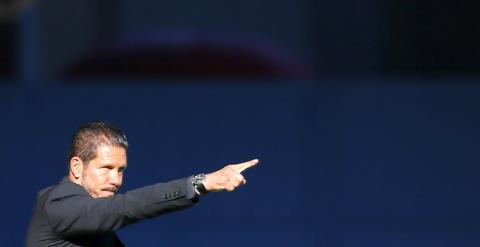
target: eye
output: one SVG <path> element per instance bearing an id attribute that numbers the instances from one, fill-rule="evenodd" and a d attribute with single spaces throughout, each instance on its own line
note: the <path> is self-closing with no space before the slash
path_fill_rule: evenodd
<path id="1" fill-rule="evenodd" d="M 100 167 L 100 171 L 103 173 L 108 173 L 112 168 L 109 166 L 102 166 L 104 167 Z"/>

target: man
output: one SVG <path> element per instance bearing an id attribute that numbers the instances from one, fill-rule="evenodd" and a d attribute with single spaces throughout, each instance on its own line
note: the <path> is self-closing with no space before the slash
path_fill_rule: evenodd
<path id="1" fill-rule="evenodd" d="M 200 196 L 210 192 L 214 192 L 226 190 L 231 191 L 246 183 L 241 171 L 258 164 L 258 159 L 234 165 L 229 165 L 219 170 L 209 174 L 200 174 L 190 177 L 144 187 L 121 194 L 115 194 L 122 184 L 124 171 L 127 166 L 127 157 L 126 152 L 128 145 L 126 137 L 120 130 L 113 126 L 104 122 L 91 122 L 83 125 L 74 133 L 71 144 L 69 156 L 69 173 L 59 184 L 45 189 L 39 192 L 35 209 L 29 227 L 25 246 L 124 246 L 113 231 L 120 228 L 138 221 L 193 206 L 198 201 Z"/>

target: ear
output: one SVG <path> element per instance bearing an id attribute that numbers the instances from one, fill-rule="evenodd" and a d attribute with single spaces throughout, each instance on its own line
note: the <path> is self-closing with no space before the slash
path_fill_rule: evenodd
<path id="1" fill-rule="evenodd" d="M 70 169 L 70 176 L 77 181 L 80 179 L 81 179 L 83 171 L 84 165 L 83 161 L 78 157 L 76 156 L 70 159 L 70 165 L 69 163 Z"/>

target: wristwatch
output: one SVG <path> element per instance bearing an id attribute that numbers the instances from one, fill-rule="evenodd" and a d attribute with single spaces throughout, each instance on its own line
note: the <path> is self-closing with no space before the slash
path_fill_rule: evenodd
<path id="1" fill-rule="evenodd" d="M 193 177 L 192 184 L 197 192 L 201 194 L 199 195 L 204 195 L 210 192 L 205 188 L 204 184 L 205 180 L 205 174 L 201 173 L 202 174 L 198 174 Z"/>

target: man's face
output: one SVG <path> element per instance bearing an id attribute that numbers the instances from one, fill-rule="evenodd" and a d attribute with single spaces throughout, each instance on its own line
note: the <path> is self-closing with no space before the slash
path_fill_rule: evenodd
<path id="1" fill-rule="evenodd" d="M 96 158 L 91 160 L 88 164 L 84 164 L 80 183 L 88 192 L 91 196 L 95 198 L 113 196 L 115 194 L 122 184 L 123 176 L 124 171 L 127 165 L 126 152 L 125 148 L 108 145 L 100 145 L 98 149 Z"/>

